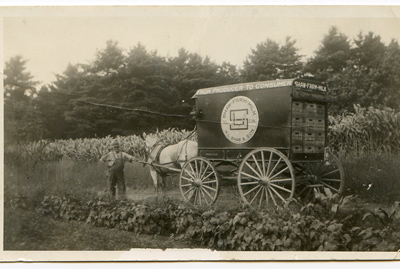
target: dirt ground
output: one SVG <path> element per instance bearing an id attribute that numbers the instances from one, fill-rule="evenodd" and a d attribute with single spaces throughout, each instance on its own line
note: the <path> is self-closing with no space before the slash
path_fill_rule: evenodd
<path id="1" fill-rule="evenodd" d="M 242 199 L 240 195 L 236 186 L 221 186 L 218 198 L 214 204 L 215 207 L 220 208 L 229 209 L 233 208 L 238 207 L 242 204 Z M 389 211 L 392 205 L 387 205 L 371 203 L 366 203 L 361 200 L 358 201 L 353 201 L 352 203 L 343 205 L 341 206 L 341 210 L 346 212 L 350 212 L 359 210 L 364 211 L 374 211 L 380 208 Z M 127 187 L 126 194 L 127 198 L 134 201 L 140 201 L 152 199 L 155 199 L 156 193 L 153 188 L 143 189 L 135 189 Z M 165 191 L 165 198 L 173 199 L 179 201 L 184 201 L 180 191 L 179 187 L 171 188 Z M 161 190 L 159 190 L 158 196 L 159 200 L 163 198 L 163 194 Z"/>
<path id="2" fill-rule="evenodd" d="M 126 193 L 127 198 L 133 200 L 137 201 L 138 200 L 145 200 L 151 198 L 156 197 L 156 192 L 153 188 L 145 189 L 137 189 L 127 188 Z M 166 197 L 172 198 L 180 200 L 183 200 L 179 188 L 175 189 L 167 190 L 165 194 Z M 158 197 L 162 197 L 163 195 L 162 191 L 159 191 L 158 196 Z"/>
<path id="3" fill-rule="evenodd" d="M 230 208 L 238 206 L 242 203 L 242 201 L 236 186 L 221 186 L 220 189 L 219 195 L 214 205 L 218 207 L 226 208 Z M 153 188 L 145 189 L 134 189 L 127 187 L 126 194 L 127 198 L 134 201 L 138 201 L 150 199 L 154 199 L 156 197 L 156 193 Z M 173 199 L 179 201 L 183 201 L 183 198 L 178 187 L 172 189 L 168 189 L 165 193 L 165 198 Z M 159 189 L 158 198 L 163 198 L 163 193 Z"/>

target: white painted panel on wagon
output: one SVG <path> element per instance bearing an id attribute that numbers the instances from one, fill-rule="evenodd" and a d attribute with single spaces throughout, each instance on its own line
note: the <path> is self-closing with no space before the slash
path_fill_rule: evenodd
<path id="1" fill-rule="evenodd" d="M 221 127 L 224 134 L 227 139 L 233 143 L 238 144 L 242 144 L 248 142 L 252 138 L 256 131 L 258 126 L 259 120 L 259 116 L 257 108 L 253 101 L 249 98 L 244 96 L 238 96 L 229 100 L 224 107 L 222 111 L 221 118 Z"/>

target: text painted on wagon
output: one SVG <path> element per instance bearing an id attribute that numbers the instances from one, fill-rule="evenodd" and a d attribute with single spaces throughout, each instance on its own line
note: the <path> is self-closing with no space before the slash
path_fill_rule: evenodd
<path id="1" fill-rule="evenodd" d="M 198 90 L 195 95 L 196 96 L 201 95 L 212 94 L 229 92 L 246 91 L 261 89 L 270 88 L 280 87 L 291 86 L 293 81 L 294 80 L 276 80 L 278 81 L 274 81 L 256 82 L 239 84 L 223 86 L 203 89 Z"/>
<path id="2" fill-rule="evenodd" d="M 328 91 L 327 90 L 326 86 L 322 85 L 320 85 L 312 83 L 299 81 L 294 81 L 294 85 L 295 87 L 310 90 L 316 90 L 324 92 Z"/>
<path id="3" fill-rule="evenodd" d="M 259 116 L 257 108 L 253 101 L 249 98 L 244 96 L 238 96 L 229 100 L 224 107 L 221 114 L 221 127 L 224 134 L 227 139 L 233 143 L 238 144 L 242 144 L 248 142 L 254 135 L 257 129 L 259 121 Z"/>

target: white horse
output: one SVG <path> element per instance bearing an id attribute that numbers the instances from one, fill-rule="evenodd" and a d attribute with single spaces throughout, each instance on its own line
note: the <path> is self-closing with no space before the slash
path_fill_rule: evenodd
<path id="1" fill-rule="evenodd" d="M 148 162 L 161 165 L 166 168 L 164 169 L 154 165 L 150 165 L 150 174 L 153 180 L 154 187 L 156 192 L 156 197 L 158 197 L 158 193 L 159 185 L 161 184 L 164 198 L 165 196 L 166 178 L 172 171 L 167 169 L 170 168 L 181 169 L 185 162 L 197 156 L 198 156 L 198 146 L 197 142 L 189 140 L 185 140 L 178 142 L 180 143 L 165 146 L 158 142 L 157 137 L 149 135 L 145 137 L 145 141 L 148 153 Z M 161 181 L 158 180 L 161 178 Z"/>

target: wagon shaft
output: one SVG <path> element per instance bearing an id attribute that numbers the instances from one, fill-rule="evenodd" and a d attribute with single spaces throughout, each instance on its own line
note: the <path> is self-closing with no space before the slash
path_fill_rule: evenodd
<path id="1" fill-rule="evenodd" d="M 137 161 L 136 162 L 138 163 L 145 164 L 153 166 L 160 168 L 166 169 L 171 171 L 179 173 L 180 171 L 181 173 L 181 169 L 174 168 L 170 167 L 165 164 L 158 164 L 153 162 Z"/>

